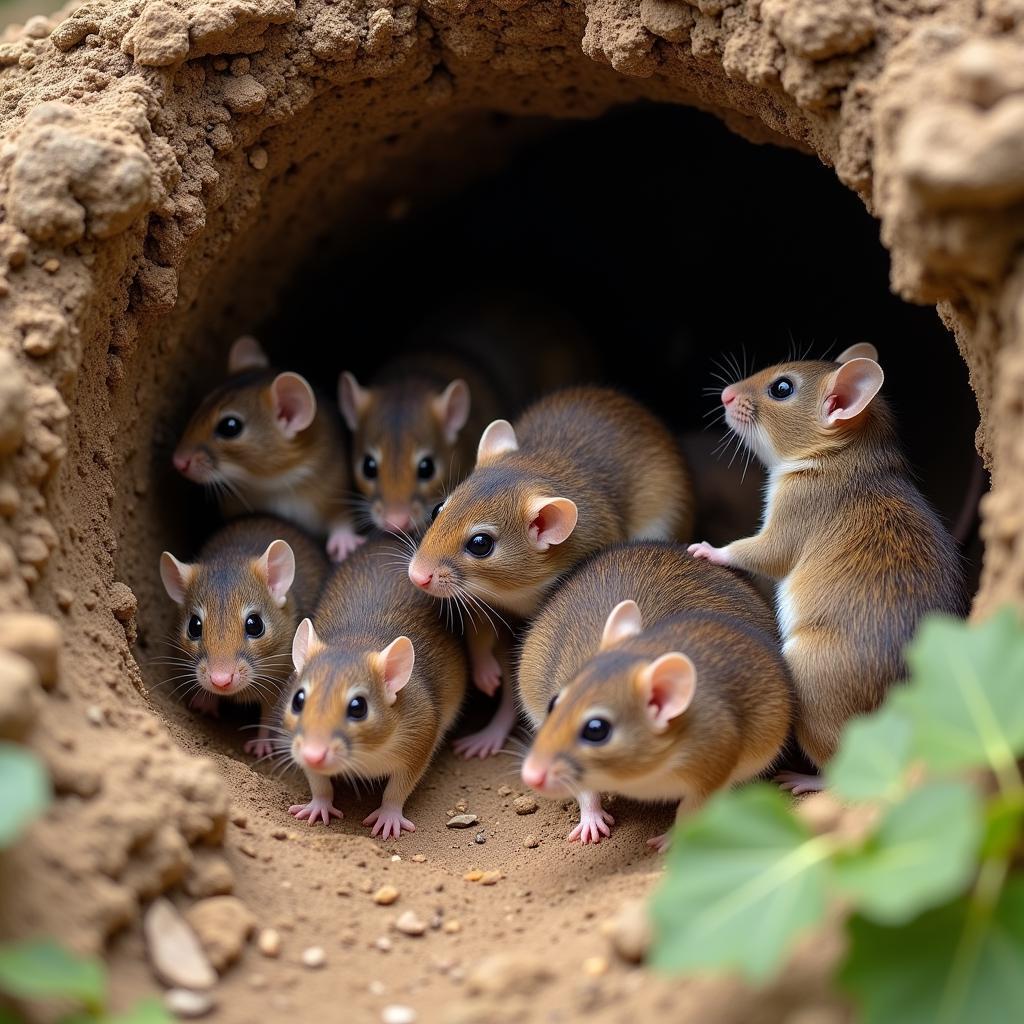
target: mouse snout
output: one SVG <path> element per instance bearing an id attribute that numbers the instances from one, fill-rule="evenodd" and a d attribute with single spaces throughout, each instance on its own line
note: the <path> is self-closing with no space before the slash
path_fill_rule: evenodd
<path id="1" fill-rule="evenodd" d="M 178 471 L 183 474 L 187 474 L 192 461 L 192 455 L 179 452 L 175 452 L 172 458 L 173 464 Z"/>
<path id="2" fill-rule="evenodd" d="M 521 775 L 524 783 L 532 788 L 543 791 L 547 783 L 550 765 L 542 762 L 532 754 L 527 757 L 522 766 Z"/>
<path id="3" fill-rule="evenodd" d="M 737 392 L 734 385 L 729 385 L 721 391 L 721 401 L 724 406 L 728 407 L 737 399 Z"/>
<path id="4" fill-rule="evenodd" d="M 322 766 L 326 760 L 328 755 L 328 751 L 327 746 L 321 743 L 307 741 L 302 744 L 301 754 L 303 762 L 310 767 L 316 768 Z"/>
<path id="5" fill-rule="evenodd" d="M 390 532 L 408 531 L 411 524 L 411 517 L 409 507 L 385 507 L 382 512 L 382 527 Z"/>
<path id="6" fill-rule="evenodd" d="M 414 559 L 409 564 L 408 574 L 412 583 L 418 587 L 425 589 L 429 587 L 433 579 L 433 571 L 428 571 Z"/>
<path id="7" fill-rule="evenodd" d="M 235 671 L 209 671 L 209 678 L 212 685 L 216 688 L 221 690 L 225 690 L 232 686 L 235 680 Z"/>

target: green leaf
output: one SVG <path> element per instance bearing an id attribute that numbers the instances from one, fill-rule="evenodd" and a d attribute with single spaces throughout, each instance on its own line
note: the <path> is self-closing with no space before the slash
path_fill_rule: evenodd
<path id="1" fill-rule="evenodd" d="M 23 1019 L 19 1017 L 12 1011 L 0 1006 L 0 1024 L 24 1024 Z"/>
<path id="2" fill-rule="evenodd" d="M 78 957 L 48 939 L 0 947 L 0 989 L 12 996 L 25 999 L 66 998 L 82 1003 L 91 1010 L 96 1011 L 103 1005 L 105 994 L 105 973 L 101 964 L 94 959 Z"/>
<path id="3" fill-rule="evenodd" d="M 789 801 L 773 787 L 754 785 L 717 795 L 703 810 L 676 828 L 668 861 L 668 875 L 654 895 L 652 910 L 655 926 L 654 965 L 671 970 L 735 969 L 754 979 L 765 979 L 779 965 L 796 935 L 818 923 L 824 914 L 829 840 L 814 836 L 790 811 Z"/>
<path id="4" fill-rule="evenodd" d="M 834 878 L 839 888 L 853 897 L 860 913 L 880 923 L 899 924 L 963 891 L 975 869 L 976 857 L 982 834 L 981 799 L 973 787 L 964 781 L 936 782 L 912 791 L 904 800 L 889 809 L 875 833 L 860 850 L 838 855 L 834 862 Z"/>
<path id="5" fill-rule="evenodd" d="M 897 799 L 902 792 L 905 773 L 910 761 L 912 730 L 911 722 L 906 714 L 889 704 L 874 714 L 854 718 L 844 729 L 839 750 L 828 767 L 829 787 L 840 797 L 850 800 Z"/>
<path id="6" fill-rule="evenodd" d="M 928 618 L 909 648 L 907 657 L 911 672 L 911 684 L 892 693 L 892 704 L 912 718 L 914 729 L 912 755 L 920 756 L 932 769 L 950 771 L 989 765 L 996 773 L 1016 772 L 1015 759 L 1024 753 L 1024 633 L 1015 611 L 1006 609 L 979 625 L 969 626 L 957 620 L 940 617 Z"/>
<path id="7" fill-rule="evenodd" d="M 854 917 L 848 927 L 851 949 L 840 974 L 840 983 L 852 994 L 860 1011 L 859 1024 L 982 1024 L 1014 1020 L 1024 1005 L 1024 878 L 1008 882 L 992 914 L 964 899 L 925 914 L 906 925 L 893 927 L 873 923 L 862 917 Z"/>
<path id="8" fill-rule="evenodd" d="M 24 827 L 47 807 L 51 797 L 50 785 L 44 769 L 36 756 L 26 749 L 14 743 L 0 742 L 0 849 L 10 846 Z"/>
<path id="9" fill-rule="evenodd" d="M 147 999 L 141 1001 L 124 1014 L 102 1018 L 99 1024 L 172 1024 L 176 1020 L 164 1007 L 160 1002 L 154 999 Z"/>

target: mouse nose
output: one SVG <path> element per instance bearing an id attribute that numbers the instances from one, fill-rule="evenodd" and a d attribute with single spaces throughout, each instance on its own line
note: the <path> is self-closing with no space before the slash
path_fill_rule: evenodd
<path id="1" fill-rule="evenodd" d="M 410 515 L 408 510 L 389 509 L 385 511 L 383 516 L 386 528 L 390 531 L 407 531 L 410 524 Z"/>
<path id="2" fill-rule="evenodd" d="M 327 749 L 324 745 L 307 743 L 303 745 L 302 751 L 303 759 L 309 766 L 314 767 L 322 765 L 326 759 L 327 755 Z"/>
<path id="3" fill-rule="evenodd" d="M 528 757 L 522 766 L 521 775 L 524 783 L 532 788 L 540 790 L 544 788 L 547 780 L 547 766 L 538 764 L 532 757 Z"/>
<path id="4" fill-rule="evenodd" d="M 235 676 L 235 672 L 211 671 L 209 674 L 210 681 L 217 689 L 224 689 L 228 687 L 233 683 Z"/>
<path id="5" fill-rule="evenodd" d="M 733 385 L 729 385 L 721 392 L 721 400 L 724 406 L 728 407 L 737 397 L 736 391 Z"/>
<path id="6" fill-rule="evenodd" d="M 173 463 L 176 469 L 183 474 L 187 472 L 190 466 L 192 460 L 192 456 L 175 452 L 172 458 Z"/>
<path id="7" fill-rule="evenodd" d="M 433 580 L 433 573 L 425 572 L 415 567 L 414 563 L 410 563 L 408 572 L 410 580 L 417 586 L 423 588 L 427 588 Z"/>

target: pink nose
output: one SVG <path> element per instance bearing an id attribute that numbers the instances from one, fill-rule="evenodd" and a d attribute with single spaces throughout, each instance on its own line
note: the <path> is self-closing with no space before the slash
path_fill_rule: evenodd
<path id="1" fill-rule="evenodd" d="M 432 581 L 433 573 L 427 573 L 417 569 L 410 563 L 409 572 L 409 578 L 414 584 L 422 588 L 428 587 Z"/>
<path id="2" fill-rule="evenodd" d="M 721 392 L 721 400 L 723 404 L 728 407 L 737 397 L 736 392 L 733 386 L 729 385 Z"/>
<path id="3" fill-rule="evenodd" d="M 522 765 L 521 775 L 525 784 L 536 789 L 542 789 L 545 785 L 547 777 L 547 767 L 536 764 L 530 757 Z"/>
<path id="4" fill-rule="evenodd" d="M 172 460 L 175 467 L 181 473 L 187 473 L 191 462 L 191 456 L 188 456 L 177 453 L 175 453 Z"/>
<path id="5" fill-rule="evenodd" d="M 233 683 L 235 676 L 234 672 L 217 672 L 211 671 L 209 674 L 210 682 L 216 687 L 222 689 L 226 688 Z"/>
<path id="6" fill-rule="evenodd" d="M 389 511 L 384 514 L 385 525 L 388 529 L 394 531 L 407 530 L 410 524 L 410 516 L 408 512 L 404 511 Z"/>
<path id="7" fill-rule="evenodd" d="M 302 752 L 303 758 L 308 765 L 315 767 L 323 764 L 327 756 L 327 750 L 324 746 L 309 744 L 304 744 Z"/>

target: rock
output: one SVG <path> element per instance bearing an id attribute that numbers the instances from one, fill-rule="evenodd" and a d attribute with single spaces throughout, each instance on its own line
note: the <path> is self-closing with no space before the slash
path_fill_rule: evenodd
<path id="1" fill-rule="evenodd" d="M 21 655 L 8 651 L 0 650 L 0 739 L 18 741 L 27 735 L 38 714 L 37 696 L 38 674 L 32 663 Z"/>
<path id="2" fill-rule="evenodd" d="M 260 171 L 265 169 L 268 165 L 269 157 L 266 149 L 258 146 L 250 150 L 248 157 L 249 162 L 253 169 Z"/>
<path id="3" fill-rule="evenodd" d="M 14 356 L 9 351 L 3 350 L 0 354 L 0 456 L 10 455 L 20 446 L 24 433 L 27 388 L 23 373 Z"/>
<path id="4" fill-rule="evenodd" d="M 318 946 L 314 946 L 308 948 L 303 951 L 301 959 L 304 966 L 311 969 L 318 969 L 322 967 L 326 964 L 326 954 L 323 948 Z"/>
<path id="5" fill-rule="evenodd" d="M 486 843 L 486 834 L 482 831 L 478 832 L 474 838 L 475 844 L 482 845 Z"/>
<path id="6" fill-rule="evenodd" d="M 527 815 L 535 813 L 538 809 L 538 803 L 533 797 L 525 795 L 517 798 L 513 801 L 513 809 L 517 815 Z"/>
<path id="7" fill-rule="evenodd" d="M 529 849 L 534 849 L 540 846 L 539 838 L 532 834 L 528 834 L 523 840 L 523 847 Z"/>
<path id="8" fill-rule="evenodd" d="M 450 818 L 446 823 L 447 828 L 460 829 L 468 828 L 478 823 L 479 820 L 477 815 L 468 813 L 460 813 Z"/>
<path id="9" fill-rule="evenodd" d="M 198 936 L 207 955 L 214 968 L 221 973 L 229 966 L 239 959 L 246 943 L 256 926 L 256 919 L 247 906 L 235 896 L 216 896 L 199 901 L 186 913 L 186 919 Z"/>
<path id="10" fill-rule="evenodd" d="M 374 944 L 375 948 L 384 953 L 389 952 L 392 948 L 392 944 L 391 940 L 384 936 L 382 936 L 376 940 Z"/>
<path id="11" fill-rule="evenodd" d="M 373 896 L 373 901 L 377 904 L 383 906 L 389 906 L 395 903 L 399 899 L 400 893 L 398 889 L 390 885 L 384 885 L 377 890 Z"/>
<path id="12" fill-rule="evenodd" d="M 582 967 L 583 973 L 590 977 L 599 977 L 607 973 L 609 969 L 609 962 L 604 956 L 592 956 L 583 961 Z"/>
<path id="13" fill-rule="evenodd" d="M 234 875 L 229 865 L 221 856 L 202 850 L 197 850 L 184 880 L 184 889 L 187 894 L 195 899 L 203 899 L 208 897 L 231 894 L 234 887 Z"/>
<path id="14" fill-rule="evenodd" d="M 40 682 L 47 690 L 56 683 L 58 672 L 58 657 L 61 641 L 61 630 L 56 621 L 49 616 L 35 613 L 15 613 L 0 614 L 0 649 L 5 648 L 21 655 L 34 665 Z"/>
<path id="15" fill-rule="evenodd" d="M 184 1019 L 196 1019 L 202 1017 L 211 1012 L 215 1005 L 213 997 L 207 992 L 198 992 L 180 988 L 172 988 L 165 993 L 164 1000 L 166 1008 L 177 1017 Z"/>
<path id="16" fill-rule="evenodd" d="M 143 66 L 161 67 L 175 64 L 187 57 L 189 50 L 189 25 L 187 15 L 160 0 L 150 0 L 143 9 L 141 15 L 124 36 L 121 47 L 124 52 L 133 55 L 136 64 Z"/>
<path id="17" fill-rule="evenodd" d="M 683 42 L 687 40 L 694 25 L 695 17 L 692 8 L 675 0 L 640 0 L 640 19 L 643 26 L 654 35 L 671 42 Z"/>
<path id="18" fill-rule="evenodd" d="M 499 997 L 515 995 L 520 996 L 533 994 L 553 979 L 554 975 L 545 960 L 531 954 L 516 952 L 507 952 L 490 956 L 479 963 L 473 968 L 466 979 L 468 991 L 472 994 Z"/>
<path id="19" fill-rule="evenodd" d="M 463 877 L 465 881 L 473 882 L 477 882 L 482 879 L 484 872 L 478 869 L 471 869 L 470 871 L 465 873 Z"/>
<path id="20" fill-rule="evenodd" d="M 427 925 L 413 910 L 408 910 L 398 917 L 395 923 L 396 930 L 408 936 L 416 937 L 424 935 L 427 929 Z"/>
<path id="21" fill-rule="evenodd" d="M 265 104 L 268 96 L 267 89 L 251 75 L 246 74 L 238 77 L 227 77 L 223 79 L 221 84 L 224 105 L 235 114 L 255 113 L 261 110 Z"/>
<path id="22" fill-rule="evenodd" d="M 871 0 L 766 0 L 762 9 L 765 22 L 775 33 L 787 51 L 799 57 L 814 61 L 860 52 L 875 39 L 876 21 Z"/>
<path id="23" fill-rule="evenodd" d="M 417 863 L 424 863 L 427 859 L 425 855 L 421 854 L 415 854 L 410 858 L 412 862 Z"/>
<path id="24" fill-rule="evenodd" d="M 499 796 L 506 797 L 510 796 L 514 792 L 511 788 L 506 785 L 502 785 L 504 786 L 499 787 L 497 791 Z"/>
<path id="25" fill-rule="evenodd" d="M 448 934 L 454 934 L 460 932 L 462 927 L 461 922 L 457 919 L 447 919 L 442 926 L 444 932 Z"/>
<path id="26" fill-rule="evenodd" d="M 392 1004 L 385 1007 L 382 1011 L 381 1018 L 382 1024 L 414 1024 L 417 1020 L 417 1013 L 413 1008 L 399 1004 Z"/>
<path id="27" fill-rule="evenodd" d="M 270 928 L 265 928 L 260 931 L 257 941 L 257 947 L 262 955 L 269 958 L 275 958 L 280 954 L 282 943 L 280 934 L 277 930 Z"/>
<path id="28" fill-rule="evenodd" d="M 482 873 L 479 881 L 481 885 L 488 886 L 494 885 L 504 877 L 500 870 L 490 870 Z"/>
<path id="29" fill-rule="evenodd" d="M 144 916 L 143 930 L 152 966 L 158 978 L 168 986 L 196 990 L 205 990 L 213 987 L 218 978 L 208 959 L 197 936 L 174 906 L 166 898 L 159 898 L 150 905 Z"/>
<path id="30" fill-rule="evenodd" d="M 641 901 L 634 901 L 624 905 L 616 916 L 607 925 L 605 930 L 614 951 L 624 961 L 631 964 L 636 964 L 644 961 L 652 941 L 652 933 L 645 903 Z"/>

